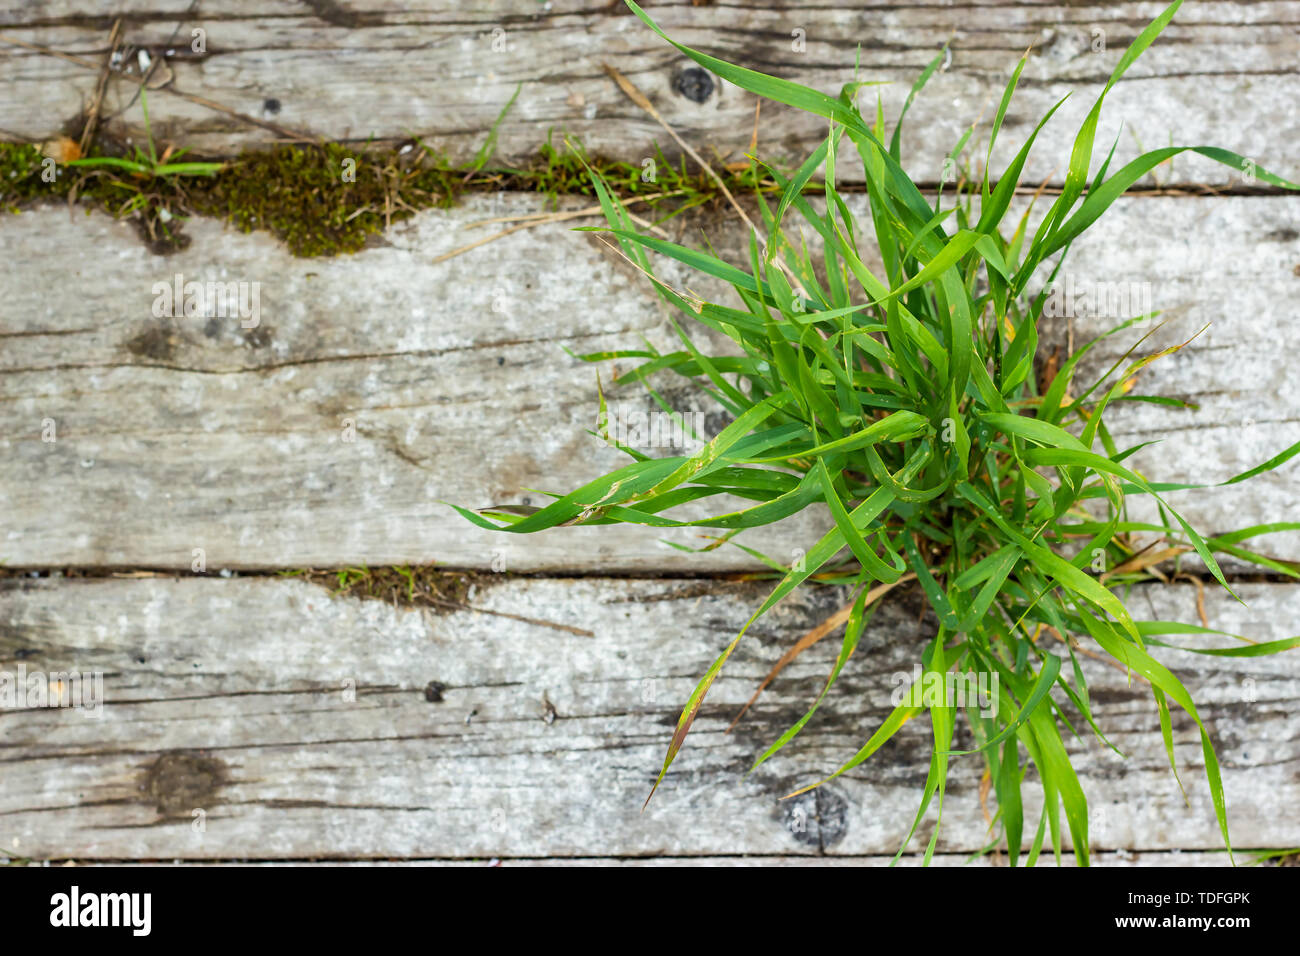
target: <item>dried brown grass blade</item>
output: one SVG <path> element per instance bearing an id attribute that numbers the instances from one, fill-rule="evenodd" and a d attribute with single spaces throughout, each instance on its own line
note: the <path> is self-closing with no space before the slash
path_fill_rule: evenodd
<path id="1" fill-rule="evenodd" d="M 1150 569 L 1155 565 L 1193 550 L 1187 546 L 1175 546 L 1153 551 L 1147 551 L 1138 554 L 1101 575 L 1102 582 L 1114 575 Z"/>
<path id="2" fill-rule="evenodd" d="M 708 162 L 704 160 L 695 149 L 679 136 L 675 130 L 667 123 L 647 97 L 620 71 L 607 63 L 602 65 L 604 70 L 630 99 L 661 125 L 674 140 L 710 177 L 742 219 L 753 231 L 759 232 L 743 209 L 738 203 L 724 182 Z"/>
<path id="3" fill-rule="evenodd" d="M 120 43 L 121 35 L 121 19 L 117 18 L 114 22 L 110 32 L 107 52 L 99 76 L 95 92 L 87 112 L 87 117 L 79 141 L 79 150 L 81 155 L 85 155 L 93 139 L 97 126 L 111 68 L 113 57 Z"/>
<path id="4" fill-rule="evenodd" d="M 782 656 L 767 675 L 749 700 L 741 709 L 727 729 L 729 733 L 775 677 L 799 655 L 848 621 L 854 602 L 850 602 L 802 636 L 796 644 Z M 910 572 L 892 583 L 882 584 L 868 591 L 864 606 L 869 606 L 897 586 L 915 578 L 915 574 Z"/>

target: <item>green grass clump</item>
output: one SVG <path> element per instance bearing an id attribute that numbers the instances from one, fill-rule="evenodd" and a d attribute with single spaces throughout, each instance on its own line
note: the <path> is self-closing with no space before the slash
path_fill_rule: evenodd
<path id="1" fill-rule="evenodd" d="M 539 508 L 456 509 L 476 525 L 519 534 L 563 525 L 624 523 L 723 529 L 722 538 L 824 505 L 835 524 L 796 567 L 779 566 L 780 582 L 704 675 L 683 709 L 655 787 L 676 757 L 713 681 L 751 624 L 801 584 L 815 578 L 850 584 L 857 589 L 838 658 L 818 701 L 756 761 L 762 764 L 806 725 L 858 643 L 876 605 L 871 590 L 915 577 L 939 623 L 921 658 L 925 685 L 938 691 L 899 705 L 829 780 L 863 763 L 911 718 L 928 716 L 934 739 L 929 771 L 906 846 L 932 802 L 941 815 L 949 762 L 968 753 L 983 758 L 998 805 L 996 822 L 1012 863 L 1035 863 L 1048 835 L 1059 863 L 1065 823 L 1080 863 L 1089 858 L 1087 801 L 1062 739 L 1069 705 L 1106 746 L 1070 636 L 1090 642 L 1149 683 L 1172 765 L 1172 700 L 1199 728 L 1209 788 L 1224 841 L 1231 851 L 1221 775 L 1210 736 L 1184 684 L 1154 656 L 1174 634 L 1238 636 L 1200 627 L 1135 619 L 1120 593 L 1146 576 L 1127 536 L 1150 531 L 1190 553 L 1230 592 L 1214 553 L 1227 553 L 1297 578 L 1295 569 L 1242 549 L 1242 540 L 1271 531 L 1300 529 L 1300 522 L 1273 523 L 1206 540 L 1169 507 L 1162 493 L 1195 486 L 1153 483 L 1123 463 L 1137 448 L 1117 448 L 1102 417 L 1134 373 L 1173 348 L 1131 361 L 1122 372 L 1083 389 L 1072 380 L 1084 347 L 1041 384 L 1034 375 L 1038 324 L 1050 286 L 1073 242 L 1141 177 L 1185 148 L 1240 169 L 1244 158 L 1214 147 L 1172 147 L 1151 151 L 1113 171 L 1110 154 L 1091 175 L 1095 131 L 1104 96 L 1174 16 L 1174 2 L 1130 45 L 1077 134 L 1063 188 L 1031 235 L 1028 211 L 1003 234 L 1013 194 L 1041 123 L 996 183 L 985 176 L 930 204 L 900 165 L 902 115 L 888 138 L 879 107 L 869 118 L 855 106 L 856 83 L 836 97 L 718 60 L 673 42 L 630 0 L 632 11 L 681 52 L 729 83 L 828 120 L 829 136 L 797 171 L 769 173 L 781 188 L 775 209 L 758 197 L 767 239 L 751 232 L 748 262 L 737 264 L 639 232 L 598 174 L 591 180 L 622 253 L 649 274 L 655 257 L 668 257 L 730 284 L 740 306 L 703 302 L 656 281 L 657 293 L 680 314 L 735 341 L 733 354 L 705 355 L 675 318 L 683 349 L 664 354 L 652 349 L 584 355 L 585 361 L 644 359 L 625 382 L 668 370 L 700 383 L 734 419 L 693 456 L 652 458 L 624 446 L 631 463 Z M 862 163 L 870 220 L 858 223 L 836 187 L 836 169 L 849 156 Z M 722 494 L 747 499 L 749 507 L 699 520 L 673 520 L 672 507 Z M 996 714 L 956 704 L 947 673 L 996 687 Z M 1046 797 L 1035 833 L 1027 835 L 1022 787 L 1032 766 Z M 1160 524 L 1130 521 L 1124 504 L 1128 495 L 1152 496 L 1160 503 Z M 1300 638 L 1262 644 L 1197 649 L 1212 655 L 1254 656 L 1298 646 Z M 1021 73 L 1023 58 L 1010 79 L 990 130 L 989 156 Z M 820 257 L 789 237 L 796 214 L 820 239 Z M 1231 482 L 1275 468 L 1300 452 L 1299 443 Z M 962 710 L 976 747 L 961 752 L 953 744 Z M 804 195 L 815 176 L 823 185 L 824 209 Z M 1109 570 L 1128 562 L 1113 578 L 1096 573 L 1099 554 Z M 1264 183 L 1298 188 L 1258 169 Z M 939 63 L 936 58 L 912 90 L 917 92 Z M 884 264 L 879 276 L 864 264 L 875 256 Z"/>
<path id="2" fill-rule="evenodd" d="M 168 152 L 160 159 L 155 147 L 148 113 L 147 96 L 142 87 L 140 93 L 142 110 L 145 124 L 147 149 L 136 144 L 125 157 L 95 156 L 73 159 L 66 164 L 71 167 L 101 168 L 108 167 L 125 171 L 138 179 L 146 180 L 193 176 L 211 176 L 223 169 L 223 164 L 215 162 L 179 162 L 180 158 L 190 151 L 185 148 Z M 124 211 L 129 212 L 142 207 L 146 202 L 143 191 L 137 191 L 124 206 Z"/>

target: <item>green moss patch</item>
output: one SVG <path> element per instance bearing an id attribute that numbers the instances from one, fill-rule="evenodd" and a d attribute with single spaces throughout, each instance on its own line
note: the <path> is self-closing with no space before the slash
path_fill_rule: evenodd
<path id="1" fill-rule="evenodd" d="M 424 209 L 450 207 L 466 192 L 508 190 L 541 193 L 556 199 L 562 195 L 594 195 L 585 161 L 625 198 L 646 197 L 660 220 L 689 208 L 716 201 L 721 190 L 702 170 L 691 171 L 659 154 L 651 165 L 639 166 L 619 161 L 585 158 L 575 149 L 546 142 L 527 166 L 465 169 L 417 141 L 399 146 L 362 148 L 335 143 L 244 151 L 212 175 L 143 174 L 111 166 L 66 166 L 46 157 L 37 144 L 0 143 L 0 207 L 13 212 L 46 202 L 72 202 L 132 221 L 153 250 L 163 255 L 189 245 L 183 227 L 188 216 L 220 218 L 243 231 L 265 230 L 283 241 L 294 255 L 308 257 L 355 252 L 393 223 Z M 727 168 L 722 178 L 732 190 L 747 191 L 769 187 L 754 164 Z M 110 146 L 91 153 L 90 157 L 114 155 Z"/>

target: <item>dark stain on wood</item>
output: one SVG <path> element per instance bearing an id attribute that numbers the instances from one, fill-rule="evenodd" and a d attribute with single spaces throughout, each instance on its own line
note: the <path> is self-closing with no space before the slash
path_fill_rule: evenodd
<path id="1" fill-rule="evenodd" d="M 678 94 L 695 103 L 704 103 L 712 95 L 714 88 L 714 82 L 712 76 L 705 70 L 699 67 L 692 66 L 681 69 L 675 76 L 673 82 L 673 88 Z"/>
<path id="2" fill-rule="evenodd" d="M 160 756 L 145 770 L 140 788 L 155 805 L 158 813 L 165 818 L 188 818 L 194 809 L 209 809 L 219 801 L 217 793 L 227 780 L 226 765 L 220 760 L 196 752 L 169 752 Z"/>
<path id="3" fill-rule="evenodd" d="M 823 785 L 812 792 L 816 799 L 819 844 L 819 848 L 824 851 L 841 842 L 847 833 L 849 824 L 848 801 L 830 786 Z"/>
<path id="4" fill-rule="evenodd" d="M 349 29 L 382 25 L 383 21 L 382 15 L 370 13 L 359 13 L 333 0 L 303 0 L 317 18 L 332 25 Z"/>
<path id="5" fill-rule="evenodd" d="M 273 339 L 273 330 L 265 326 L 260 325 L 254 328 L 246 329 L 243 333 L 243 340 L 250 347 L 254 349 L 260 349 L 267 348 L 271 343 Z"/>
<path id="6" fill-rule="evenodd" d="M 849 805 L 844 797 L 827 784 L 793 798 L 779 799 L 777 815 L 783 826 L 797 843 L 815 848 L 821 853 L 842 842 L 847 833 L 849 824 Z M 781 788 L 781 798 L 803 784 L 786 781 Z"/>
<path id="7" fill-rule="evenodd" d="M 142 332 L 125 342 L 124 347 L 127 352 L 134 356 L 161 362 L 171 362 L 175 357 L 180 340 L 174 328 L 169 323 L 157 323 L 148 327 Z"/>
<path id="8" fill-rule="evenodd" d="M 819 847 L 815 790 L 787 800 L 779 800 L 778 805 L 780 819 L 785 829 L 789 832 L 796 843 L 815 847 Z"/>

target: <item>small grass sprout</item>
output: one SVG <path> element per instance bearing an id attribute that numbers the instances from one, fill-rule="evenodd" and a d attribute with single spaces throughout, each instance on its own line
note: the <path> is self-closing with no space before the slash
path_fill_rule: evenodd
<path id="1" fill-rule="evenodd" d="M 146 91 L 141 87 L 140 93 L 146 136 L 147 150 L 136 144 L 126 158 L 100 155 L 71 159 L 66 166 L 95 169 L 109 167 L 127 172 L 132 179 L 124 180 L 116 177 L 112 182 L 129 194 L 117 213 L 120 218 L 148 206 L 149 200 L 148 186 L 153 179 L 176 177 L 213 176 L 222 170 L 226 164 L 215 162 L 176 162 L 189 150 L 168 148 L 160 159 L 156 151 L 149 119 Z"/>

